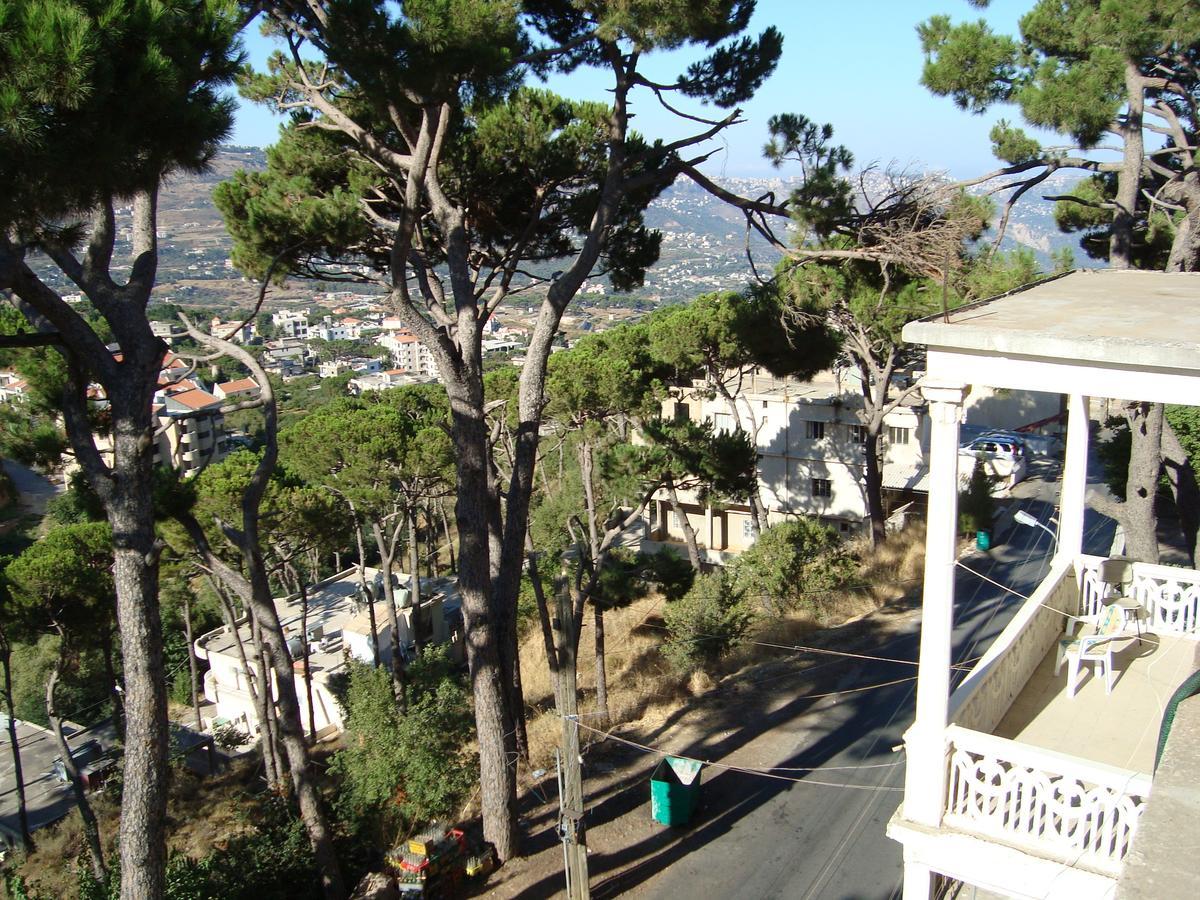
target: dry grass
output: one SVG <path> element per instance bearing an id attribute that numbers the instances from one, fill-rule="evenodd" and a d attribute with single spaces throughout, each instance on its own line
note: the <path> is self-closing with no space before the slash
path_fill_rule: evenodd
<path id="1" fill-rule="evenodd" d="M 639 600 L 627 607 L 605 613 L 605 624 L 609 725 L 632 721 L 674 709 L 688 693 L 686 681 L 670 668 L 659 652 L 663 634 L 659 611 L 663 602 L 661 597 L 653 596 Z M 520 648 L 523 686 L 531 710 L 528 725 L 531 764 L 536 767 L 547 767 L 553 763 L 553 751 L 561 735 L 561 724 L 553 709 L 553 691 L 540 630 L 535 628 L 525 635 Z M 596 722 L 596 680 L 594 627 L 589 613 L 585 618 L 579 646 L 578 682 L 581 693 L 580 710 L 586 721 Z"/>
<path id="2" fill-rule="evenodd" d="M 891 537 L 875 551 L 865 541 L 852 549 L 861 562 L 853 588 L 832 593 L 805 607 L 758 619 L 749 640 L 712 671 L 684 678 L 670 668 L 659 649 L 666 634 L 660 612 L 665 600 L 655 595 L 605 615 L 609 726 L 638 721 L 648 723 L 666 718 L 690 699 L 710 692 L 723 680 L 750 667 L 777 659 L 795 657 L 791 647 L 810 641 L 822 629 L 844 624 L 919 590 L 923 564 L 925 525 L 918 523 Z M 561 722 L 554 713 L 552 685 L 540 629 L 534 627 L 524 636 L 520 648 L 523 687 L 529 708 L 528 729 L 531 763 L 535 768 L 550 767 L 561 736 Z M 595 695 L 596 680 L 593 624 L 589 613 L 585 619 L 579 650 L 580 712 L 585 723 L 597 723 Z"/>
<path id="3" fill-rule="evenodd" d="M 924 522 L 914 522 L 901 532 L 890 535 L 878 549 L 871 552 L 865 538 L 858 554 L 863 561 L 858 580 L 862 586 L 850 593 L 874 609 L 920 591 L 923 572 L 926 530 Z"/>
<path id="4" fill-rule="evenodd" d="M 252 765 L 243 762 L 214 777 L 206 779 L 178 769 L 172 771 L 168 809 L 168 853 L 184 853 L 194 858 L 202 857 L 230 838 L 251 829 L 247 819 L 247 807 L 253 803 L 251 793 L 260 789 Z M 77 871 L 80 864 L 87 865 L 85 844 L 79 815 L 73 811 L 58 824 L 36 831 L 37 850 L 21 863 L 18 870 L 36 890 L 48 896 L 72 897 L 77 895 Z M 106 861 L 117 859 L 116 841 L 119 829 L 119 801 L 100 791 L 90 797 L 100 828 Z"/>

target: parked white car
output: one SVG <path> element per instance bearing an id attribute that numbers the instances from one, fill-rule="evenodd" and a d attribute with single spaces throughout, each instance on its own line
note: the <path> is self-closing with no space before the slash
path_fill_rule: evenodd
<path id="1" fill-rule="evenodd" d="M 960 480 L 966 481 L 970 479 L 975 459 L 982 460 L 986 472 L 1007 487 L 1012 488 L 1026 476 L 1028 466 L 1025 449 L 1022 442 L 994 436 L 980 436 L 959 449 L 960 460 L 959 473 Z"/>

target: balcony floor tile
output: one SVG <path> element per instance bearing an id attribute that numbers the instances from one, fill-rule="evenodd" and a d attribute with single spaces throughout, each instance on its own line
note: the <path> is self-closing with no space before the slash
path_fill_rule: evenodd
<path id="1" fill-rule="evenodd" d="M 1130 770 L 1152 773 L 1162 712 L 1177 686 L 1196 669 L 1198 642 L 1182 638 L 1146 633 L 1141 647 L 1135 639 L 1115 655 L 1116 679 L 1111 696 L 1105 694 L 1104 679 L 1096 677 L 1090 664 L 1081 668 L 1079 688 L 1074 699 L 1067 695 L 1067 666 L 1058 676 L 1054 675 L 1055 650 L 1049 651 L 994 732 L 998 735 L 1047 749 Z"/>

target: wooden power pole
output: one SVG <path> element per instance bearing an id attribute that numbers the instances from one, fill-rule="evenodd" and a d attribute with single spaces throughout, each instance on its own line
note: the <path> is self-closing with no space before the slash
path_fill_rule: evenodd
<path id="1" fill-rule="evenodd" d="M 557 616 L 554 622 L 558 670 L 556 702 L 563 728 L 561 753 L 559 758 L 560 812 L 559 829 L 564 851 L 568 900 L 586 900 L 590 898 L 584 816 L 577 701 L 577 676 L 575 623 L 568 591 L 564 587 L 557 591 Z"/>

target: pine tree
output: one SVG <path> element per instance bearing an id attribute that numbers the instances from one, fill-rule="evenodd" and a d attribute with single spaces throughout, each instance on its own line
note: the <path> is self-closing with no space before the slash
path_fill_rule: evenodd
<path id="1" fill-rule="evenodd" d="M 517 852 L 513 737 L 524 714 L 517 683 L 515 614 L 542 411 L 546 363 L 564 310 L 597 265 L 618 289 L 637 283 L 658 252 L 659 238 L 641 221 L 644 207 L 679 174 L 693 175 L 708 153 L 699 146 L 741 120 L 735 106 L 749 97 L 776 65 L 782 37 L 772 28 L 755 38 L 742 36 L 755 7 L 753 0 L 600 2 L 567 0 L 451 0 L 441 3 L 346 2 L 319 4 L 263 3 L 271 27 L 286 49 L 271 60 L 269 71 L 246 81 L 247 93 L 294 115 L 264 174 L 245 176 L 216 195 L 236 242 L 235 263 L 260 275 L 276 260 L 281 272 L 348 277 L 340 261 L 365 262 L 403 320 L 431 351 L 449 396 L 456 458 L 459 568 L 479 741 L 484 829 L 502 861 Z M 529 289 L 531 281 L 545 290 L 517 393 L 512 466 L 503 484 L 492 464 L 483 386 L 482 335 L 487 321 L 510 294 Z M 646 141 L 629 128 L 635 95 L 674 109 L 680 98 L 693 98 L 732 111 L 707 121 L 692 136 L 668 143 Z M 612 81 L 609 104 L 571 101 L 523 84 L 528 77 L 587 67 L 602 68 Z M 712 49 L 669 83 L 652 80 L 640 68 L 643 56 L 690 45 Z M 529 275 L 531 266 L 553 260 L 562 270 L 551 279 Z"/>
<path id="2" fill-rule="evenodd" d="M 153 445 L 152 401 L 166 345 L 152 334 L 146 315 L 157 267 L 156 195 L 163 178 L 173 170 L 201 170 L 231 124 L 231 101 L 219 95 L 238 67 L 235 38 L 240 21 L 232 0 L 0 0 L 0 219 L 0 290 L 9 292 L 30 323 L 64 356 L 70 381 L 61 403 L 74 453 L 105 506 L 114 537 L 114 571 L 124 668 L 126 723 L 120 845 L 121 892 L 126 900 L 160 897 L 164 891 L 167 757 L 166 696 L 157 588 L 159 546 L 155 540 L 150 492 Z M 103 329 L 84 319 L 35 270 L 30 256 L 42 252 L 101 315 Z M 93 437 L 85 392 L 90 381 L 102 386 L 112 416 L 112 463 L 102 458 Z M 131 202 L 133 211 L 128 274 L 120 274 L 117 208 Z M 110 339 L 121 347 L 118 355 L 106 348 Z"/>

